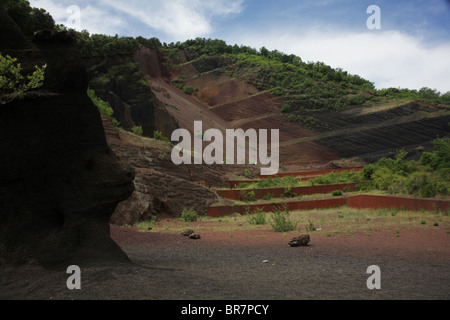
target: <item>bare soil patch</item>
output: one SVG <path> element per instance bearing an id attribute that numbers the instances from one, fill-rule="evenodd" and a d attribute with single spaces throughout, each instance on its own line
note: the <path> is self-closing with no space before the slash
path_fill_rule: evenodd
<path id="1" fill-rule="evenodd" d="M 0 299 L 85 299 L 158 300 L 315 300 L 406 299 L 450 299 L 450 272 L 448 265 L 450 255 L 449 228 L 448 217 L 442 217 L 438 227 L 434 226 L 435 215 L 428 215 L 428 219 L 424 225 L 414 215 L 411 220 L 397 215 L 395 220 L 382 216 L 372 219 L 373 230 L 365 229 L 367 224 L 351 219 L 348 212 L 349 219 L 338 217 L 334 220 L 327 215 L 320 231 L 310 232 L 311 240 L 309 246 L 293 248 L 288 245 L 289 240 L 298 235 L 301 230 L 284 233 L 275 232 L 267 226 L 249 226 L 241 216 L 187 223 L 174 219 L 163 219 L 150 229 L 111 226 L 111 236 L 128 255 L 131 260 L 129 264 L 99 261 L 81 265 L 82 275 L 82 290 L 67 290 L 65 266 L 51 270 L 31 265 L 19 267 L 2 266 L 0 281 Z M 365 284 L 369 276 L 366 272 L 370 265 L 378 265 L 381 270 L 381 290 L 369 290 Z M 201 235 L 201 239 L 193 240 L 181 234 L 183 229 L 193 229 Z M 318 225 L 322 212 L 311 212 L 305 217 Z"/>

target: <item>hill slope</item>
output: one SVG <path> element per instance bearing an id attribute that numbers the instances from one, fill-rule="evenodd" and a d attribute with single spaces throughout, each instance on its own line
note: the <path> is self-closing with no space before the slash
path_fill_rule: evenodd
<path id="1" fill-rule="evenodd" d="M 177 50 L 178 59 L 176 64 L 171 63 L 170 58 L 172 51 L 166 52 L 165 62 L 168 66 L 168 76 L 165 80 L 182 88 L 195 88 L 192 97 L 179 90 L 171 94 L 180 95 L 196 104 L 201 101 L 203 113 L 199 119 L 217 118 L 205 111 L 205 107 L 233 128 L 280 129 L 280 149 L 281 163 L 286 166 L 300 168 L 318 166 L 326 167 L 331 162 L 342 158 L 357 157 L 365 161 L 370 162 L 384 156 L 388 156 L 403 148 L 411 152 L 412 157 L 415 150 L 426 150 L 437 136 L 443 137 L 449 134 L 449 124 L 450 109 L 448 105 L 411 99 L 412 95 L 401 100 L 402 94 L 390 96 L 370 88 L 371 84 L 358 78 L 350 78 L 349 83 L 341 82 L 342 89 L 333 80 L 322 80 L 316 85 L 324 91 L 312 94 L 298 92 L 305 89 L 273 88 L 269 81 L 259 78 L 259 74 L 265 74 L 264 65 L 244 63 L 234 55 L 200 56 L 189 61 L 186 57 L 190 55 L 183 50 Z M 192 118 L 172 112 L 181 124 L 192 122 Z M 335 95 L 326 98 L 324 92 L 328 88 L 335 88 Z M 308 97 L 313 102 L 301 104 Z M 355 79 L 362 83 L 350 85 Z M 336 106 L 336 101 L 345 105 Z"/>

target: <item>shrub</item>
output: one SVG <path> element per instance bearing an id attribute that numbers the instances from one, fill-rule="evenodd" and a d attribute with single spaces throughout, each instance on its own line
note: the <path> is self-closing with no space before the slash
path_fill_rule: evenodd
<path id="1" fill-rule="evenodd" d="M 366 166 L 365 166 L 362 171 L 363 173 L 363 177 L 367 180 L 373 179 L 372 178 L 372 176 L 375 171 L 375 166 L 376 165 L 370 164 Z"/>
<path id="2" fill-rule="evenodd" d="M 269 193 L 268 193 L 261 198 L 264 200 L 271 200 L 274 196 L 273 194 Z"/>
<path id="3" fill-rule="evenodd" d="M 343 192 L 352 192 L 353 191 L 351 187 L 347 186 L 346 185 L 343 189 Z"/>
<path id="4" fill-rule="evenodd" d="M 386 167 L 382 167 L 376 170 L 373 175 L 373 181 L 378 190 L 388 191 L 390 193 L 400 193 L 407 190 L 405 188 L 405 183 L 406 179 L 404 176 L 395 173 Z"/>
<path id="5" fill-rule="evenodd" d="M 287 113 L 291 111 L 291 105 L 287 103 L 284 103 L 281 107 L 281 112 L 283 113 Z"/>
<path id="6" fill-rule="evenodd" d="M 186 222 L 194 222 L 198 220 L 198 216 L 197 212 L 193 209 L 184 209 L 181 215 L 181 220 L 185 221 Z"/>
<path id="7" fill-rule="evenodd" d="M 96 95 L 95 91 L 92 89 L 88 88 L 87 91 L 87 95 L 98 109 L 100 113 L 101 114 L 110 117 L 112 116 L 114 111 L 113 110 L 109 103 L 110 102 L 105 101 L 98 97 Z"/>
<path id="8" fill-rule="evenodd" d="M 183 89 L 183 91 L 185 94 L 192 95 L 195 91 L 195 89 L 191 86 L 185 86 Z"/>
<path id="9" fill-rule="evenodd" d="M 252 201 L 256 201 L 255 194 L 255 192 L 253 191 L 248 191 L 242 190 L 240 193 L 240 198 L 242 201 L 246 201 L 248 202 Z"/>
<path id="10" fill-rule="evenodd" d="M 165 141 L 166 142 L 170 142 L 170 140 L 166 137 L 164 137 L 161 131 L 155 130 L 154 130 L 153 134 L 153 138 L 157 140 Z"/>
<path id="11" fill-rule="evenodd" d="M 142 126 L 135 126 L 131 129 L 132 131 L 132 133 L 136 135 L 143 136 L 143 130 Z"/>
<path id="12" fill-rule="evenodd" d="M 283 192 L 283 195 L 282 193 L 281 198 L 292 198 L 297 197 L 297 194 L 291 190 L 291 187 L 287 187 Z"/>
<path id="13" fill-rule="evenodd" d="M 309 221 L 309 222 L 308 226 L 307 224 L 305 228 L 307 232 L 315 231 L 317 230 L 314 224 L 312 223 L 314 222 Z"/>
<path id="14" fill-rule="evenodd" d="M 450 137 L 440 138 L 434 140 L 433 143 L 436 150 L 434 153 L 424 152 L 422 156 L 420 161 L 422 165 L 427 166 L 434 170 L 442 168 L 450 168 Z"/>
<path id="15" fill-rule="evenodd" d="M 343 194 L 341 190 L 334 190 L 332 193 L 333 196 L 341 196 Z"/>
<path id="16" fill-rule="evenodd" d="M 297 224 L 292 222 L 290 219 L 290 214 L 289 210 L 287 206 L 286 207 L 285 205 L 283 210 L 278 207 L 274 210 L 271 216 L 271 219 L 270 223 L 273 229 L 278 232 L 284 232 L 291 231 L 295 229 Z"/>
<path id="17" fill-rule="evenodd" d="M 44 81 L 45 70 L 47 66 L 46 64 L 40 68 L 36 65 L 36 69 L 32 74 L 25 77 L 22 74 L 22 68 L 20 63 L 18 63 L 16 58 L 12 58 L 8 55 L 4 56 L 0 53 L 0 104 L 5 104 L 10 102 L 17 98 L 21 99 L 27 91 L 41 87 L 43 85 Z"/>
<path id="18" fill-rule="evenodd" d="M 262 211 L 264 210 L 261 208 L 257 208 L 255 213 L 254 213 L 250 216 L 249 216 L 247 220 L 249 224 L 254 225 L 262 225 L 266 224 L 266 213 Z"/>
<path id="19" fill-rule="evenodd" d="M 359 182 L 363 180 L 363 173 L 359 172 L 349 171 L 346 171 L 342 172 L 332 172 L 328 174 L 320 176 L 310 180 L 311 185 L 316 185 L 316 184 L 320 185 L 331 184 L 346 183 L 350 183 Z M 371 177 L 371 172 L 370 175 Z"/>
<path id="20" fill-rule="evenodd" d="M 245 177 L 249 179 L 251 178 L 251 174 L 249 170 L 247 169 L 245 169 L 244 174 Z"/>
<path id="21" fill-rule="evenodd" d="M 176 79 L 172 80 L 172 84 L 178 88 L 181 89 L 183 88 L 183 84 L 185 80 L 185 77 L 180 75 Z"/>

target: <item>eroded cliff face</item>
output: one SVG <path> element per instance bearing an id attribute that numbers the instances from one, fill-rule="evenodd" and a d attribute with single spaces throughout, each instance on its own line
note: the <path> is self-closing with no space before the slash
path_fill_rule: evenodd
<path id="1" fill-rule="evenodd" d="M 38 65 L 47 64 L 45 85 L 39 91 L 27 95 L 25 99 L 14 101 L 0 107 L 0 151 L 1 157 L 0 178 L 0 262 L 11 264 L 37 263 L 43 265 L 54 265 L 67 262 L 78 264 L 91 260 L 106 259 L 127 261 L 128 257 L 109 236 L 109 221 L 118 203 L 128 198 L 134 190 L 134 170 L 120 161 L 107 145 L 100 115 L 97 109 L 87 96 L 86 91 L 88 83 L 86 70 L 74 44 L 59 39 L 21 47 L 7 40 L 16 38 L 10 34 L 7 39 L 2 39 L 0 47 L 2 53 L 16 57 L 26 69 Z M 1 12 L 2 22 L 12 22 Z M 17 29 L 9 28 L 9 32 L 16 32 L 21 37 Z"/>
<path id="2" fill-rule="evenodd" d="M 147 83 L 148 75 L 140 64 L 149 65 L 154 68 L 163 69 L 159 61 L 155 61 L 140 53 L 142 51 L 149 51 L 142 48 L 135 56 L 121 55 L 102 57 L 96 57 L 84 58 L 84 62 L 88 69 L 89 85 L 101 99 L 109 102 L 114 112 L 113 117 L 119 121 L 121 127 L 129 131 L 135 126 L 141 126 L 143 130 L 143 135 L 147 137 L 153 137 L 155 130 L 161 131 L 164 136 L 170 136 L 173 131 L 178 127 L 175 121 L 166 109 L 165 105 L 157 99 Z"/>

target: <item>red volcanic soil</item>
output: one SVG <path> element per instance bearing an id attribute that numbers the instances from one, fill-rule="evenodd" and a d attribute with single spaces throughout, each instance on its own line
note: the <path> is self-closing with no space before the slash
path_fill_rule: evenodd
<path id="1" fill-rule="evenodd" d="M 111 226 L 111 236 L 128 255 L 132 264 L 96 261 L 86 265 L 81 265 L 81 290 L 68 290 L 66 286 L 67 274 L 64 265 L 59 269 L 47 270 L 31 265 L 19 267 L 2 266 L 0 276 L 0 299 L 64 299 L 213 300 L 267 300 L 307 300 L 399 299 L 403 300 L 450 299 L 450 271 L 448 267 L 450 248 L 448 228 L 428 226 L 400 229 L 400 237 L 392 229 L 372 232 L 370 236 L 364 233 L 328 235 L 321 233 L 310 233 L 311 242 L 305 247 L 290 247 L 287 242 L 299 233 L 292 232 L 285 234 L 267 230 L 247 230 L 236 224 L 221 222 L 220 229 L 216 229 L 218 222 L 206 222 L 186 223 L 175 220 L 163 220 L 158 228 L 177 226 L 181 229 L 193 229 L 201 234 L 201 239 L 193 240 L 181 235 L 181 231 L 151 232 L 140 232 L 133 228 Z M 367 285 L 367 268 L 375 264 L 381 269 L 381 290 L 368 290 Z"/>
<path id="2" fill-rule="evenodd" d="M 136 55 L 136 60 L 139 64 L 141 70 L 146 74 L 149 84 L 157 98 L 165 105 L 167 110 L 176 120 L 179 126 L 193 132 L 194 121 L 202 121 L 204 131 L 211 128 L 220 129 L 223 133 L 227 129 L 275 129 L 280 130 L 280 143 L 300 138 L 315 136 L 314 132 L 299 125 L 285 121 L 280 113 L 280 100 L 269 92 L 261 92 L 255 87 L 240 79 L 233 78 L 220 71 L 201 73 L 191 64 L 186 64 L 181 67 L 169 68 L 163 63 L 163 58 L 154 51 L 150 50 L 141 50 Z M 315 167 L 325 166 L 331 161 L 339 159 L 337 155 L 320 145 L 310 141 L 296 143 L 295 145 L 280 146 L 280 160 L 282 165 L 292 168 Z M 186 79 L 185 86 L 189 85 L 200 90 L 191 96 L 186 94 L 181 90 L 170 84 L 170 81 L 179 75 L 183 75 Z"/>

